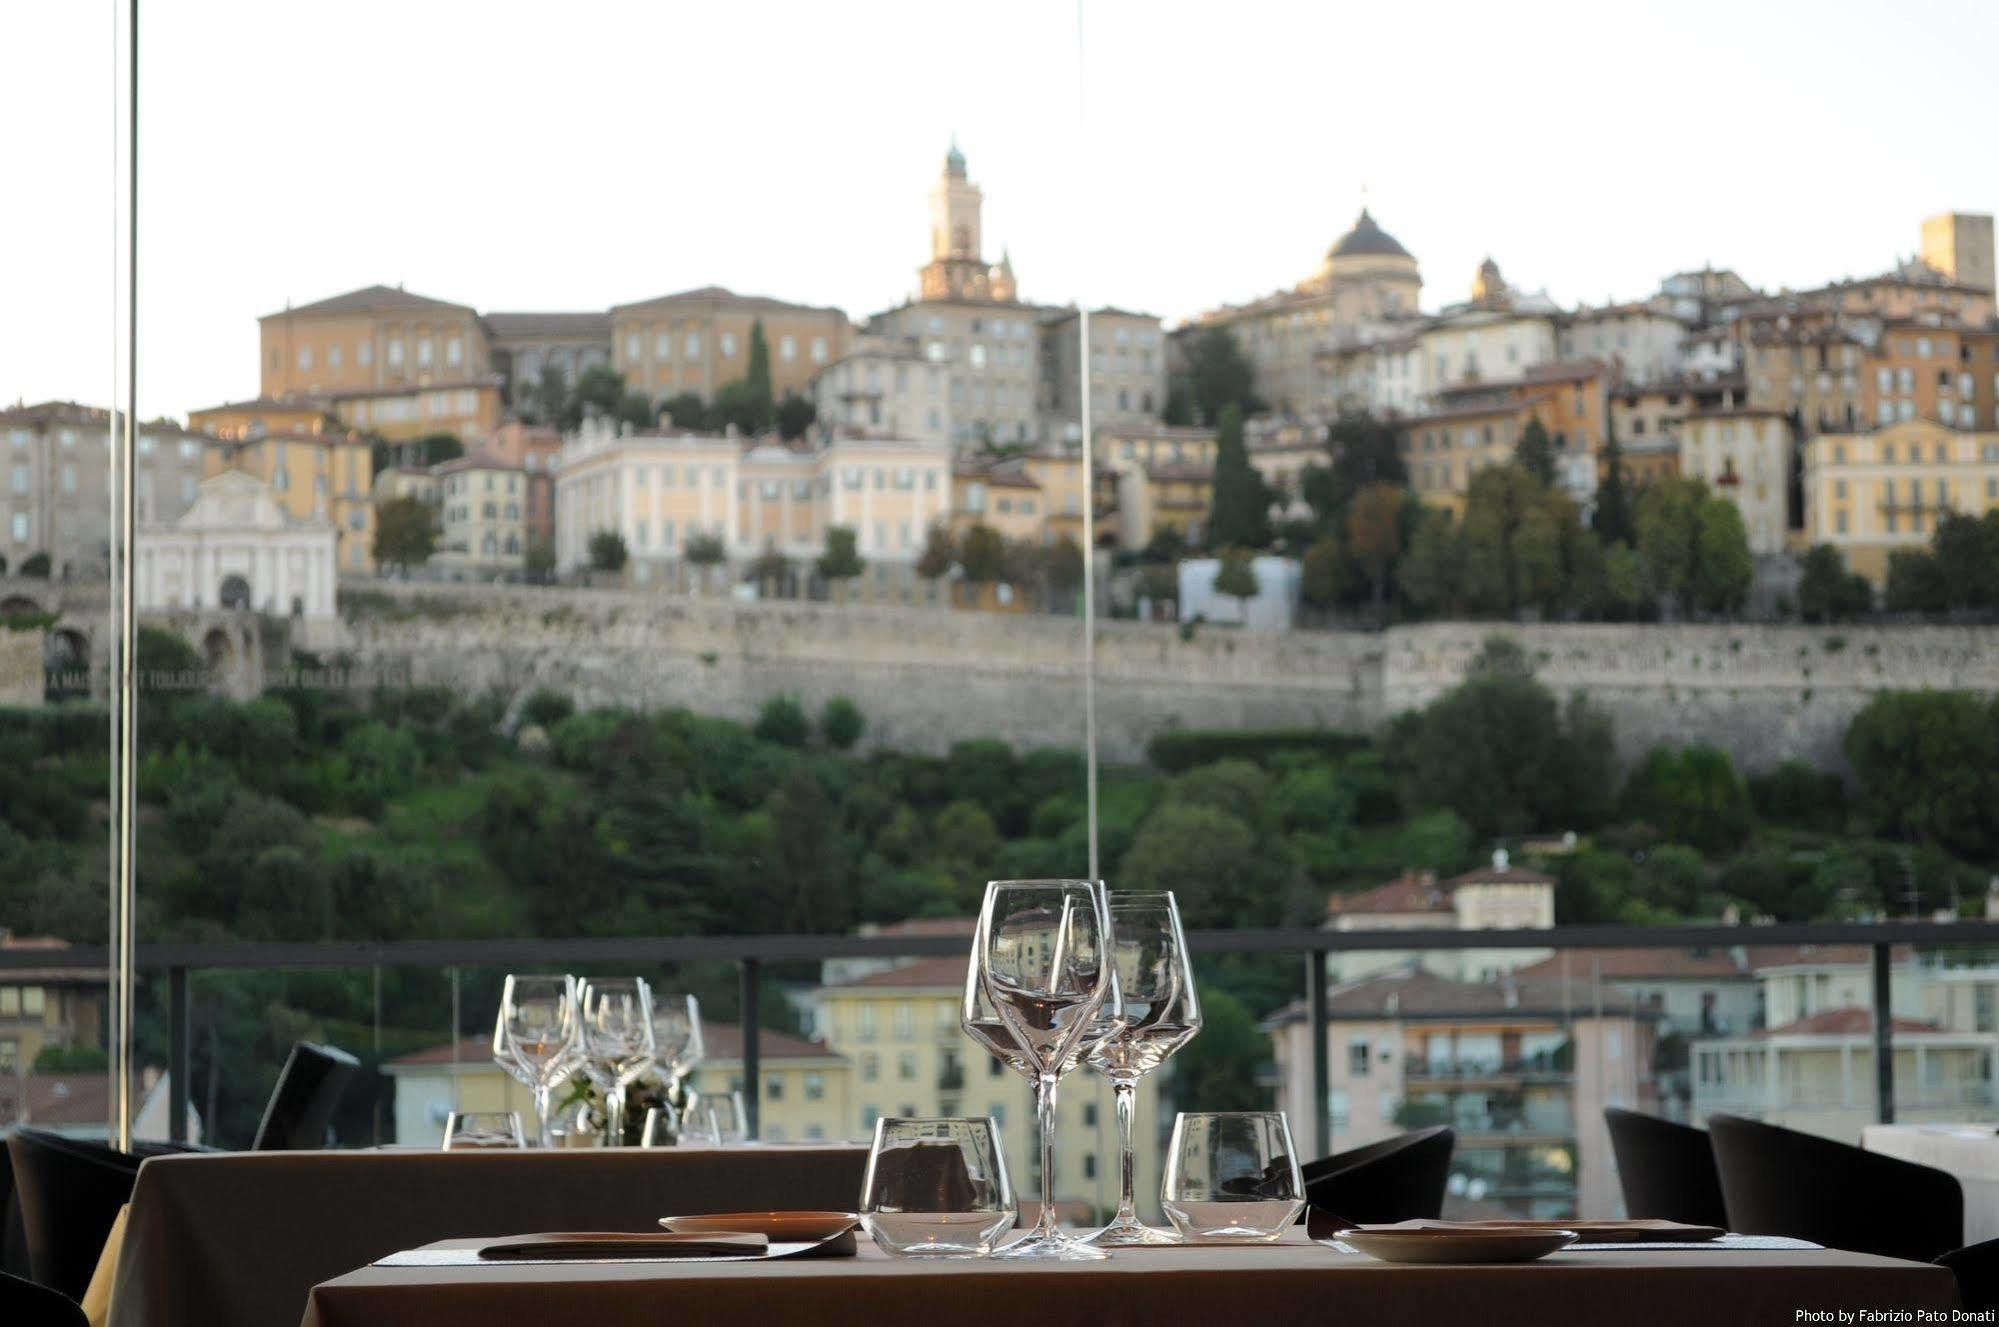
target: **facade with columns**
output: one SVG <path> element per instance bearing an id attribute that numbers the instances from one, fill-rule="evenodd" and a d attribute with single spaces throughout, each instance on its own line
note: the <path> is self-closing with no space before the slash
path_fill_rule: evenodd
<path id="1" fill-rule="evenodd" d="M 945 442 L 901 439 L 837 439 L 818 447 L 711 435 L 620 434 L 603 425 L 588 425 L 563 447 L 556 474 L 557 569 L 569 572 L 589 566 L 589 540 L 600 531 L 616 531 L 626 543 L 634 579 L 643 582 L 685 559 L 691 541 L 702 536 L 721 540 L 729 562 L 746 562 L 773 551 L 790 560 L 816 558 L 823 550 L 830 527 L 852 528 L 860 557 L 872 563 L 912 563 L 921 555 L 928 525 L 947 519 L 950 511 L 950 448 Z"/>
<path id="2" fill-rule="evenodd" d="M 324 621 L 335 617 L 336 530 L 332 522 L 295 517 L 284 510 L 270 485 L 239 470 L 226 470 L 201 482 L 193 505 L 175 523 L 142 527 L 137 540 L 136 593 L 140 612 L 232 608 Z"/>

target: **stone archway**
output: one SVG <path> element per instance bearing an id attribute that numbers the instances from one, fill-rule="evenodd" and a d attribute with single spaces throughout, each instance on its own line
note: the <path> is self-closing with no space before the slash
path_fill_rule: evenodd
<path id="1" fill-rule="evenodd" d="M 223 674 L 233 668 L 236 657 L 236 646 L 229 634 L 219 627 L 213 627 L 204 635 L 202 643 L 202 653 L 211 674 Z"/>
<path id="2" fill-rule="evenodd" d="M 91 666 L 89 641 L 83 633 L 73 628 L 55 627 L 45 632 L 43 640 L 44 696 L 49 701 L 89 697 L 91 689 Z"/>
<path id="3" fill-rule="evenodd" d="M 15 593 L 0 600 L 0 621 L 23 617 L 39 616 L 43 611 L 41 604 L 27 595 Z"/>
<path id="4" fill-rule="evenodd" d="M 218 602 L 221 608 L 230 611 L 246 611 L 252 607 L 253 597 L 249 582 L 242 575 L 232 574 L 223 579 L 218 590 Z"/>

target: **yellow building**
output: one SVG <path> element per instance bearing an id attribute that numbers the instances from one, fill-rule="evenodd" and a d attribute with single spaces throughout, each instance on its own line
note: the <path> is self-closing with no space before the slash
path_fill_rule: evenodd
<path id="1" fill-rule="evenodd" d="M 526 479 L 522 466 L 482 448 L 431 468 L 437 487 L 440 539 L 432 562 L 442 570 L 462 576 L 481 576 L 521 570 L 526 549 Z"/>
<path id="2" fill-rule="evenodd" d="M 224 441 L 243 441 L 274 435 L 316 435 L 326 432 L 331 423 L 325 402 L 314 398 L 279 399 L 260 397 L 255 399 L 225 404 L 189 412 L 188 427 Z"/>
<path id="3" fill-rule="evenodd" d="M 711 401 L 717 388 L 747 375 L 752 327 L 761 321 L 767 343 L 773 392 L 780 397 L 791 392 L 809 396 L 812 377 L 846 353 L 850 335 L 847 317 L 840 309 L 802 305 L 762 296 L 741 295 L 716 285 L 612 307 L 612 365 L 623 375 L 627 388 L 657 400 L 689 391 Z"/>
<path id="4" fill-rule="evenodd" d="M 1806 536 L 1809 543 L 1826 543 L 1840 550 L 1849 566 L 1879 587 L 1885 584 L 1889 557 L 1893 552 L 1926 547 L 1942 514 L 1950 511 L 1978 517 L 1999 504 L 1999 433 L 1966 433 L 1924 420 L 1912 420 L 1869 434 L 1829 434 L 1810 439 L 1805 446 L 1804 475 Z"/>
<path id="5" fill-rule="evenodd" d="M 954 535 L 960 538 L 974 525 L 985 525 L 1012 542 L 1039 543 L 1047 524 L 1046 497 L 1038 480 L 1028 472 L 1020 459 L 997 462 L 963 461 L 953 468 L 951 525 Z"/>
<path id="6" fill-rule="evenodd" d="M 260 387 L 263 398 L 336 397 L 379 389 L 480 379 L 489 372 L 488 338 L 477 312 L 469 306 L 376 285 L 260 317 Z"/>
<path id="7" fill-rule="evenodd" d="M 11 1079 L 28 1072 L 45 1047 L 67 1049 L 97 1047 L 102 1043 L 106 971 L 18 968 L 0 972 L 0 1076 Z M 17 937 L 0 930 L 0 952 L 59 951 L 69 948 L 68 942 L 50 937 Z"/>
<path id="8" fill-rule="evenodd" d="M 451 434 L 463 441 L 485 436 L 500 426 L 503 408 L 501 377 L 495 373 L 480 377 L 429 382 L 419 386 L 401 385 L 334 393 L 326 397 L 331 411 L 345 427 L 374 434 L 390 442 L 411 441 L 435 434 Z"/>
<path id="9" fill-rule="evenodd" d="M 829 982 L 818 991 L 816 1027 L 822 1039 L 852 1063 L 855 1115 L 848 1131 L 868 1135 L 876 1119 L 888 1115 L 992 1116 L 999 1126 L 1023 1208 L 1032 1209 L 1039 1182 L 1039 1151 L 1029 1084 L 970 1039 L 958 1027 L 967 959 L 941 956 Z M 1066 1216 L 1083 1221 L 1116 1207 L 1118 1158 L 1113 1097 L 1108 1084 L 1091 1070 L 1079 1069 L 1062 1082 L 1054 1180 L 1056 1196 Z M 1148 1075 L 1139 1082 L 1135 1184 L 1141 1210 L 1156 1215 L 1163 1141 L 1172 1121 L 1161 1114 L 1157 1075 Z"/>
<path id="10" fill-rule="evenodd" d="M 337 564 L 341 574 L 365 574 L 374 571 L 373 463 L 370 443 L 352 434 L 276 435 L 210 447 L 206 453 L 205 478 L 232 468 L 268 482 L 284 510 L 295 518 L 333 523 L 338 533 Z"/>

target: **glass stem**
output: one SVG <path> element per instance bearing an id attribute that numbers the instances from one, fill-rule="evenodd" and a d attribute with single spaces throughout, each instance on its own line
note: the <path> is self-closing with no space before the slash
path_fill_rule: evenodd
<path id="1" fill-rule="evenodd" d="M 543 1148 L 550 1148 L 552 1144 L 550 1121 L 552 1110 L 552 1085 L 542 1080 L 537 1080 L 533 1086 L 533 1103 L 536 1117 L 539 1146 Z"/>
<path id="2" fill-rule="evenodd" d="M 1042 1073 L 1037 1080 L 1036 1103 L 1040 1126 L 1041 1172 L 1041 1211 L 1036 1233 L 1049 1238 L 1056 1238 L 1057 1230 L 1054 1209 L 1054 1144 L 1058 1077 L 1051 1073 Z"/>
<path id="3" fill-rule="evenodd" d="M 1135 1164 L 1134 1151 L 1135 1081 L 1121 1076 L 1113 1081 L 1114 1100 L 1117 1123 L 1120 1160 L 1120 1195 L 1118 1209 L 1112 1226 L 1134 1226 L 1139 1224 L 1135 1211 Z"/>
<path id="4" fill-rule="evenodd" d="M 623 1137 L 623 1128 L 626 1093 L 622 1083 L 606 1092 L 606 1124 L 603 1145 L 609 1147 L 621 1146 Z"/>

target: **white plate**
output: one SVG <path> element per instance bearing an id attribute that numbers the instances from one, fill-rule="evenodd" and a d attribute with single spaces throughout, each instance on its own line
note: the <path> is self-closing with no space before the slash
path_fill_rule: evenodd
<path id="1" fill-rule="evenodd" d="M 1477 1230 L 1376 1230 L 1348 1229 L 1336 1233 L 1336 1239 L 1381 1262 L 1410 1264 L 1483 1264 L 1533 1261 L 1579 1240 L 1576 1231 L 1564 1229 L 1501 1228 Z"/>
<path id="2" fill-rule="evenodd" d="M 860 1219 L 855 1213 L 826 1211 L 764 1211 L 677 1216 L 658 1219 L 661 1226 L 674 1233 L 742 1233 L 761 1234 L 772 1240 L 805 1241 L 830 1238 L 858 1225 Z"/>

